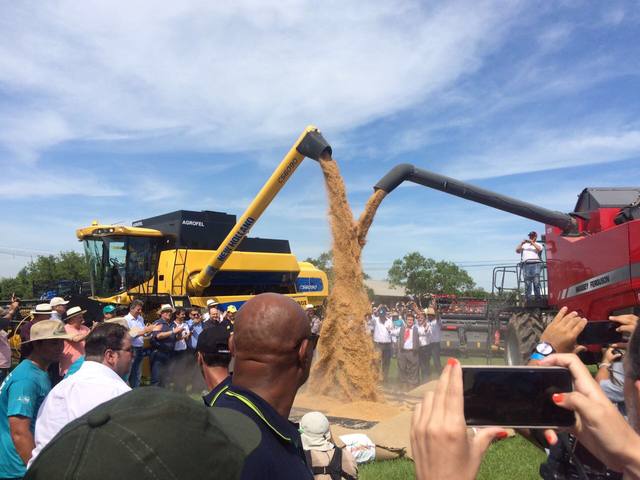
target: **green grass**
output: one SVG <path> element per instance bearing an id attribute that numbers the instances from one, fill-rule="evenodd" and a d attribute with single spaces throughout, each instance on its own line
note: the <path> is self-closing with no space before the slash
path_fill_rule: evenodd
<path id="1" fill-rule="evenodd" d="M 540 478 L 538 472 L 540 464 L 545 461 L 545 454 L 519 435 L 493 444 L 486 453 L 477 478 L 481 480 L 508 480 L 515 479 L 524 480 Z M 366 480 L 394 480 L 415 479 L 414 463 L 406 458 L 393 461 L 377 462 L 360 466 L 359 478 Z M 486 357 L 458 358 L 463 365 L 486 365 Z M 392 359 L 389 375 L 391 385 L 397 377 L 397 366 L 396 359 Z M 504 365 L 502 357 L 491 358 L 491 365 Z M 447 357 L 441 356 L 442 364 L 446 363 Z"/>
<path id="2" fill-rule="evenodd" d="M 545 459 L 544 453 L 519 436 L 516 436 L 493 444 L 486 454 L 480 469 L 478 480 L 509 480 L 513 479 L 526 480 L 540 478 L 538 472 L 539 466 Z M 359 470 L 359 478 L 363 480 L 394 480 L 415 479 L 415 474 L 413 462 L 407 459 L 399 459 L 399 460 L 380 462 L 362 465 Z"/>

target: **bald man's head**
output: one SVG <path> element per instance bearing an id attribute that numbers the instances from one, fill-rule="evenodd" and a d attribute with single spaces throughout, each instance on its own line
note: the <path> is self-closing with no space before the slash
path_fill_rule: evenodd
<path id="1" fill-rule="evenodd" d="M 310 336 L 310 327 L 308 319 L 301 307 L 292 299 L 283 295 L 274 293 L 265 293 L 256 296 L 246 302 L 238 312 L 235 319 L 233 340 L 235 357 L 253 359 L 265 356 L 281 356 L 296 352 L 302 341 Z"/>

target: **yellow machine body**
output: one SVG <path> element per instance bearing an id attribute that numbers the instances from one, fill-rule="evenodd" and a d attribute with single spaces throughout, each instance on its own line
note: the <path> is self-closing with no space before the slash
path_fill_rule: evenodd
<path id="1" fill-rule="evenodd" d="M 306 156 L 317 160 L 331 149 L 316 127 L 306 128 L 246 210 L 216 249 L 184 248 L 171 248 L 172 237 L 159 230 L 137 226 L 101 225 L 96 222 L 89 226 L 77 230 L 77 237 L 84 242 L 86 253 L 90 261 L 93 299 L 101 303 L 128 304 L 135 298 L 143 298 L 151 304 L 171 302 L 177 307 L 191 305 L 204 307 L 208 299 L 213 299 L 223 305 L 240 305 L 254 295 L 265 292 L 276 292 L 290 296 L 301 304 L 321 304 L 329 293 L 326 274 L 308 262 L 298 262 L 293 254 L 262 251 L 236 251 L 260 216 Z"/>

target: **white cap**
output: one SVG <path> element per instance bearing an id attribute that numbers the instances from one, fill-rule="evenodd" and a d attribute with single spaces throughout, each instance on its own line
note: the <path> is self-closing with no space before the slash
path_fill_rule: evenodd
<path id="1" fill-rule="evenodd" d="M 55 307 L 61 305 L 65 305 L 69 303 L 70 302 L 66 301 L 61 297 L 55 297 L 50 300 L 50 305 L 51 307 Z"/>
<path id="2" fill-rule="evenodd" d="M 314 411 L 305 414 L 301 419 L 299 425 L 303 447 L 306 450 L 310 450 L 329 451 L 335 447 L 329 440 L 331 435 L 329 422 L 326 416 L 320 412 Z"/>
<path id="3" fill-rule="evenodd" d="M 305 309 L 313 309 L 315 308 L 313 304 L 306 304 L 305 307 Z"/>

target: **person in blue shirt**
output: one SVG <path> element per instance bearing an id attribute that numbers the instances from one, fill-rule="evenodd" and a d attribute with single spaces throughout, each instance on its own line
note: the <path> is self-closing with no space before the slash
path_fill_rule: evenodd
<path id="1" fill-rule="evenodd" d="M 229 345 L 235 360 L 234 373 L 211 391 L 204 399 L 208 406 L 229 408 L 242 413 L 254 421 L 260 430 L 262 438 L 260 444 L 247 458 L 240 478 L 244 480 L 295 480 L 313 480 L 313 474 L 305 458 L 298 426 L 288 420 L 291 408 L 298 390 L 308 379 L 313 354 L 318 336 L 311 334 L 309 322 L 302 308 L 292 299 L 276 293 L 264 293 L 256 296 L 244 304 L 237 314 Z"/>
<path id="2" fill-rule="evenodd" d="M 0 387 L 0 479 L 22 478 L 26 472 L 26 465 L 35 446 L 34 439 L 35 420 L 40 406 L 44 399 L 51 389 L 51 384 L 47 371 L 50 364 L 58 362 L 63 350 L 64 340 L 70 338 L 61 321 L 51 319 L 40 321 L 32 326 L 30 334 L 31 352 L 6 378 Z"/>

